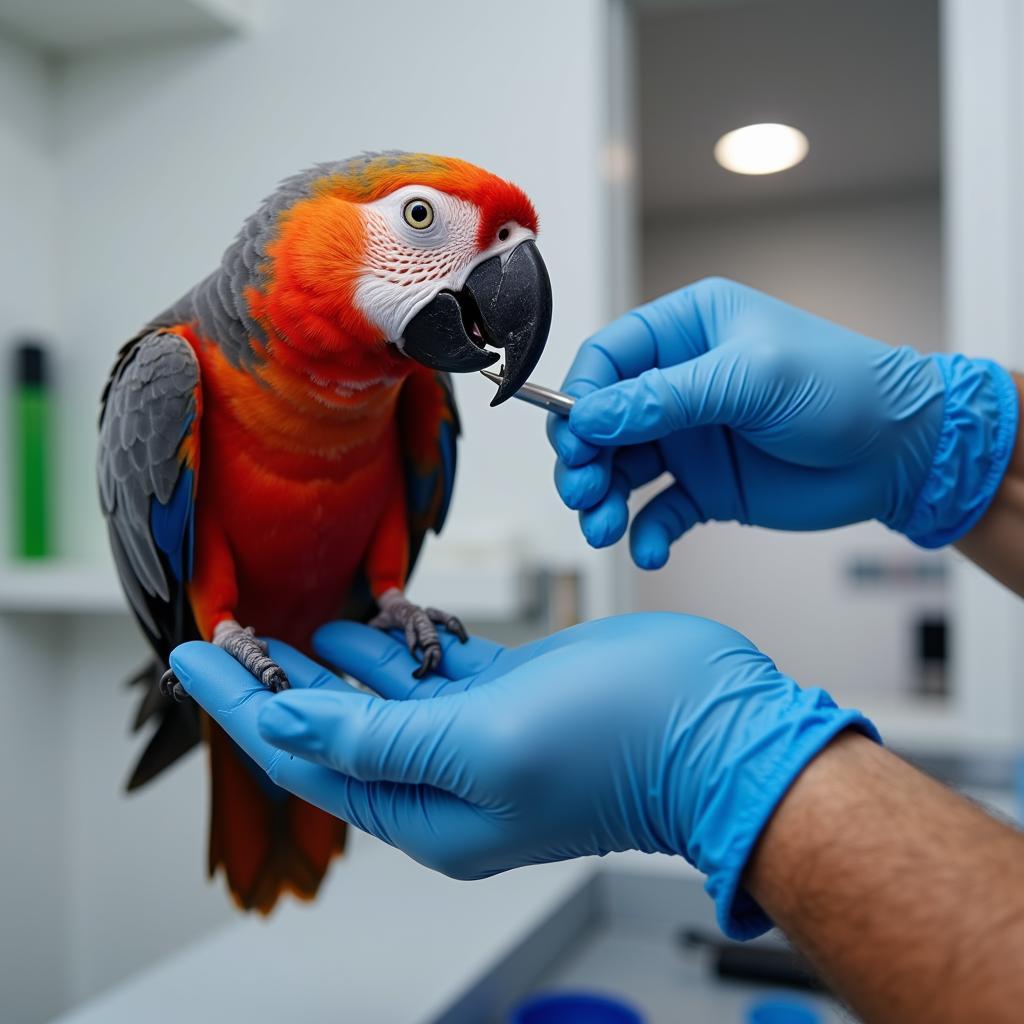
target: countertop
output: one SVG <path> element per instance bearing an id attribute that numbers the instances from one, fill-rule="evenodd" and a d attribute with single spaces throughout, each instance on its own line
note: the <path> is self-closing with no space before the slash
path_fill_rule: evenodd
<path id="1" fill-rule="evenodd" d="M 287 903 L 268 920 L 244 916 L 57 1019 L 58 1024 L 173 1024 L 244 1020 L 249 1024 L 276 1024 L 293 1019 L 308 1024 L 344 1020 L 370 1024 L 430 1024 L 542 922 L 562 902 L 604 864 L 700 877 L 681 860 L 666 857 L 625 854 L 524 868 L 478 882 L 457 882 L 428 870 L 371 837 L 359 836 L 314 904 Z"/>

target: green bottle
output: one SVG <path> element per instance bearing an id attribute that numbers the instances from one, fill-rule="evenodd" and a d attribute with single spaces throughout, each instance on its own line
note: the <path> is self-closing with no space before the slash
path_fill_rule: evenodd
<path id="1" fill-rule="evenodd" d="M 13 501 L 12 514 L 14 556 L 22 558 L 41 558 L 50 554 L 49 486 L 50 422 L 50 400 L 47 378 L 47 362 L 45 350 L 38 343 L 26 342 L 15 349 L 15 385 L 12 397 L 11 463 L 13 472 L 11 493 Z"/>

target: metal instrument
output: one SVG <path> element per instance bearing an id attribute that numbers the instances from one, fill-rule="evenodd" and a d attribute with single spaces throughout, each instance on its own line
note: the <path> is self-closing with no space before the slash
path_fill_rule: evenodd
<path id="1" fill-rule="evenodd" d="M 575 403 L 575 399 L 567 394 L 527 381 L 512 396 L 546 411 L 564 417 L 568 416 Z M 481 368 L 480 373 L 493 383 L 500 386 L 505 379 L 500 375 Z"/>

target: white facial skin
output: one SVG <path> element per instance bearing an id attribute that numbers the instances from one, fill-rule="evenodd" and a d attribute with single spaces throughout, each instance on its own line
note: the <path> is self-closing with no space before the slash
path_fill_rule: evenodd
<path id="1" fill-rule="evenodd" d="M 401 347 L 403 331 L 410 320 L 442 290 L 459 291 L 476 265 L 495 255 L 505 256 L 521 242 L 535 237 L 533 232 L 513 221 L 500 226 L 509 232 L 506 239 L 495 238 L 488 248 L 478 252 L 476 237 L 481 213 L 475 205 L 429 187 L 410 185 L 361 208 L 367 231 L 366 269 L 355 290 L 355 303 L 371 323 L 379 328 L 386 339 Z M 416 200 L 426 204 L 433 217 L 423 218 L 423 208 L 414 208 Z M 416 226 L 416 213 L 429 223 L 424 227 Z"/>

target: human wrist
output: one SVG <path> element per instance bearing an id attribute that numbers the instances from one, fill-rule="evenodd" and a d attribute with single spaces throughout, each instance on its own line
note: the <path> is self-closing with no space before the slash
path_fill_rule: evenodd
<path id="1" fill-rule="evenodd" d="M 803 912 L 807 904 L 821 898 L 821 888 L 828 886 L 829 870 L 822 871 L 823 879 L 817 877 L 819 863 L 837 843 L 852 842 L 851 827 L 855 833 L 861 826 L 854 823 L 867 789 L 883 780 L 888 771 L 891 775 L 892 756 L 864 736 L 849 730 L 838 735 L 809 762 L 780 801 L 751 852 L 742 879 L 745 889 L 768 911 L 787 924 Z M 800 876 L 801 885 L 792 885 L 795 876 Z"/>
<path id="2" fill-rule="evenodd" d="M 961 355 L 929 355 L 942 375 L 945 392 L 942 424 L 929 471 L 905 522 L 888 524 L 922 547 L 935 548 L 951 544 L 967 534 L 983 517 L 1000 486 L 1013 453 L 1019 417 L 1017 387 L 1011 375 L 998 364 L 984 359 L 971 360 Z"/>
<path id="3" fill-rule="evenodd" d="M 725 934 L 735 939 L 751 939 L 773 927 L 771 919 L 742 885 L 743 872 L 759 837 L 780 802 L 808 764 L 840 734 L 853 729 L 880 744 L 881 739 L 873 724 L 857 710 L 839 708 L 827 693 L 817 688 L 803 689 L 781 674 L 778 685 L 768 694 L 762 685 L 745 694 L 742 686 L 729 695 L 739 702 L 715 700 L 730 720 L 729 757 L 724 763 L 714 758 L 715 747 L 725 746 L 694 737 L 689 745 L 703 752 L 696 757 L 696 773 L 690 764 L 678 764 L 676 783 L 681 789 L 677 805 L 685 832 L 676 849 L 708 877 L 704 887 L 715 903 L 719 925 Z"/>
<path id="4" fill-rule="evenodd" d="M 844 735 L 828 746 L 798 778 L 763 832 L 744 875 L 744 884 L 860 1020 L 913 1022 L 1018 1021 L 1022 994 L 1019 951 L 1024 947 L 1024 871 L 1020 835 L 886 751 L 856 736 Z"/>

